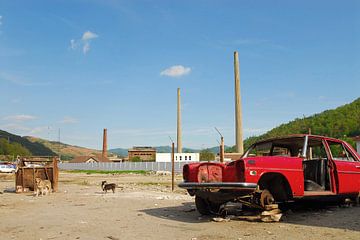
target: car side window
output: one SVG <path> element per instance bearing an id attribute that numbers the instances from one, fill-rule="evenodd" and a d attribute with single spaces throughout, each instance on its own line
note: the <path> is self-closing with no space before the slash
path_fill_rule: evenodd
<path id="1" fill-rule="evenodd" d="M 272 143 L 262 143 L 258 144 L 251 149 L 250 150 L 248 154 L 248 156 L 253 156 L 251 157 L 258 156 L 269 156 L 271 151 Z"/>
<path id="2" fill-rule="evenodd" d="M 327 159 L 327 155 L 324 144 L 323 143 L 321 139 L 309 139 L 308 145 L 307 147 L 306 156 L 305 160 L 310 160 L 317 159 L 321 160 L 322 159 Z M 299 155 L 302 151 L 302 149 L 299 149 Z"/>
<path id="3" fill-rule="evenodd" d="M 329 146 L 331 151 L 332 156 L 334 160 L 349 161 L 355 161 L 353 156 L 352 155 L 342 144 L 343 143 L 335 142 L 328 141 Z"/>
<path id="4" fill-rule="evenodd" d="M 287 148 L 278 146 L 274 146 L 271 154 L 273 156 L 291 156 L 290 150 Z"/>

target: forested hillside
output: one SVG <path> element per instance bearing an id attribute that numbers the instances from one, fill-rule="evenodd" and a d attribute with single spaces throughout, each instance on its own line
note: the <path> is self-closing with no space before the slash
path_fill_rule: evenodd
<path id="1" fill-rule="evenodd" d="M 245 147 L 246 148 L 256 141 L 263 139 L 291 134 L 308 133 L 310 128 L 313 135 L 321 135 L 343 139 L 354 145 L 354 143 L 350 137 L 360 135 L 360 97 L 351 103 L 344 105 L 332 110 L 327 110 L 321 113 L 310 116 L 309 117 L 296 119 L 288 123 L 283 124 L 273 129 L 262 135 L 246 139 L 244 143 Z"/>
<path id="2" fill-rule="evenodd" d="M 54 152 L 42 144 L 41 143 L 33 142 L 30 141 L 24 137 L 23 137 L 9 133 L 5 131 L 0 130 L 0 138 L 2 141 L 0 147 L 0 154 L 3 155 L 24 155 L 45 156 L 52 156 L 56 155 Z M 28 152 L 26 150 L 27 148 Z"/>
<path id="3" fill-rule="evenodd" d="M 64 160 L 70 160 L 78 156 L 87 156 L 92 155 L 101 154 L 101 151 L 93 149 L 71 145 L 63 143 L 59 143 L 58 141 L 51 141 L 39 138 L 27 136 L 23 138 L 25 138 L 31 142 L 35 142 L 41 144 L 50 149 L 57 155 L 61 155 L 61 159 Z"/>

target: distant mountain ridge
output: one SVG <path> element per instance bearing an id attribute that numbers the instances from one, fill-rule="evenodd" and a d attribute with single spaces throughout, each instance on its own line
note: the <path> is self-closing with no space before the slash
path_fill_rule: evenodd
<path id="1" fill-rule="evenodd" d="M 187 148 L 183 148 L 183 152 L 192 153 L 198 153 L 202 151 L 203 150 L 205 150 L 213 153 L 216 154 L 219 152 L 219 147 L 217 146 L 215 147 L 213 147 L 200 150 L 200 149 Z M 108 151 L 121 156 L 127 156 L 128 154 L 128 149 L 122 148 L 114 148 L 116 149 L 111 149 Z M 153 147 L 156 149 L 157 153 L 169 153 L 172 151 L 171 146 L 155 146 L 157 147 Z M 226 149 L 230 147 L 226 146 L 225 146 Z M 176 152 L 176 147 L 175 150 Z"/>
<path id="2" fill-rule="evenodd" d="M 65 160 L 69 160 L 75 158 L 73 157 L 81 156 L 85 156 L 101 154 L 100 150 L 91 149 L 63 143 L 55 141 L 49 141 L 44 139 L 33 137 L 27 136 L 23 138 L 25 138 L 32 142 L 33 142 L 41 144 L 50 149 L 57 155 L 61 154 L 61 159 Z"/>
<path id="3" fill-rule="evenodd" d="M 3 138 L 8 139 L 10 143 L 11 142 L 16 142 L 20 144 L 31 152 L 32 155 L 37 156 L 54 156 L 57 154 L 54 152 L 49 148 L 40 143 L 36 142 L 30 141 L 25 137 L 23 137 L 1 130 L 0 131 L 0 137 Z"/>

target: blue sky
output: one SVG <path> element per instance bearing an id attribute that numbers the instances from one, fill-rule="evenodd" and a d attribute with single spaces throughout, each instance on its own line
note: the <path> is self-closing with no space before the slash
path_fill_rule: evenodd
<path id="1" fill-rule="evenodd" d="M 107 127 L 109 148 L 143 145 L 157 146 L 169 144 L 169 136 L 176 140 L 176 91 L 179 86 L 182 94 L 183 142 L 184 147 L 203 148 L 217 145 L 218 135 L 214 129 L 215 125 L 223 134 L 227 145 L 234 145 L 234 93 L 233 52 L 238 50 L 240 59 L 244 130 L 245 137 L 261 134 L 285 122 L 348 103 L 360 96 L 360 1 L 137 1 L 76 0 L 68 1 L 22 1 L 2 0 L 0 6 L 0 129 L 21 135 L 31 135 L 52 140 L 58 140 L 58 129 L 61 128 L 61 142 L 100 149 L 102 145 L 102 129 Z"/>

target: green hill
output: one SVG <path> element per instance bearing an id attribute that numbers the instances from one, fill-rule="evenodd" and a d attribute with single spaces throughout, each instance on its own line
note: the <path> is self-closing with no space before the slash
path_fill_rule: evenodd
<path id="1" fill-rule="evenodd" d="M 50 149 L 42 144 L 37 142 L 32 142 L 25 138 L 27 137 L 23 137 L 9 133 L 5 131 L 0 130 L 0 139 L 4 139 L 15 146 L 18 145 L 22 147 L 27 149 L 30 153 L 31 155 L 38 156 L 55 156 L 56 154 Z M 24 155 L 24 152 L 20 149 L 10 153 L 12 155 Z M 4 150 L 5 149 L 0 149 L 0 151 Z"/>
<path id="2" fill-rule="evenodd" d="M 337 138 L 345 140 L 354 146 L 353 140 L 349 137 L 360 135 L 360 97 L 351 103 L 344 105 L 332 110 L 328 110 L 305 118 L 299 118 L 289 122 L 290 123 L 283 124 L 273 129 L 262 135 L 254 137 L 247 138 L 244 143 L 245 147 L 246 148 L 258 140 L 292 134 L 304 133 L 308 133 L 310 128 L 313 135 L 320 135 Z"/>
<path id="3" fill-rule="evenodd" d="M 26 136 L 25 138 L 31 142 L 37 143 L 41 144 L 50 149 L 57 155 L 61 154 L 61 159 L 64 160 L 70 160 L 78 156 L 87 156 L 92 155 L 101 154 L 101 151 L 93 149 L 86 148 L 63 143 L 56 141 L 51 141 L 39 138 Z"/>

